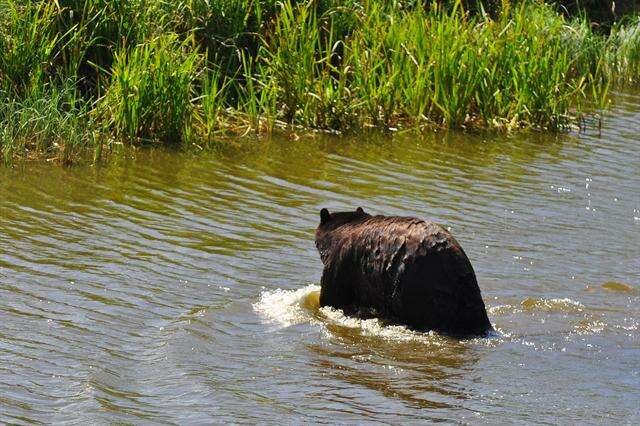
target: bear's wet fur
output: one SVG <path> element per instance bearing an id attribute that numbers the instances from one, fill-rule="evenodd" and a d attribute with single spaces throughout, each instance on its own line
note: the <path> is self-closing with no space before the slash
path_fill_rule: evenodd
<path id="1" fill-rule="evenodd" d="M 455 336 L 483 336 L 492 330 L 472 265 L 461 247 L 448 231 L 433 222 L 412 217 L 372 216 L 359 207 L 356 211 L 331 213 L 326 209 L 320 210 L 321 221 L 316 231 L 316 243 L 324 268 L 321 281 L 320 305 L 343 309 L 346 314 L 369 317 L 376 316 L 420 330 L 432 330 Z"/>

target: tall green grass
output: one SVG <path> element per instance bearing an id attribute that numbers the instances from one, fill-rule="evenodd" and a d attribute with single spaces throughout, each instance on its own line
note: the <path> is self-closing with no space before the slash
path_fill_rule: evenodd
<path id="1" fill-rule="evenodd" d="M 239 134 L 308 129 L 337 132 L 408 127 L 481 128 L 515 130 L 523 128 L 564 129 L 580 114 L 605 107 L 610 84 L 635 84 L 640 78 L 640 21 L 635 17 L 613 25 L 609 36 L 596 32 L 585 18 L 567 19 L 552 6 L 533 1 L 503 2 L 488 14 L 476 1 L 470 13 L 460 0 L 427 4 L 421 2 L 367 1 L 183 0 L 175 3 L 162 0 L 57 0 L 0 0 L 0 148 L 5 159 L 39 154 L 64 159 L 88 147 L 98 154 L 115 143 L 202 146 Z"/>
<path id="2" fill-rule="evenodd" d="M 5 92 L 5 97 L 20 96 L 28 96 L 30 91 L 42 89 L 46 78 L 53 72 L 52 65 L 57 52 L 56 48 L 65 35 L 56 32 L 54 27 L 57 10 L 54 2 L 20 2 L 12 0 L 5 0 L 0 7 L 0 86 Z"/>
<path id="3" fill-rule="evenodd" d="M 609 39 L 609 47 L 607 50 L 607 59 L 606 64 L 609 68 L 609 74 L 613 75 L 627 83 L 637 83 L 640 79 L 640 17 L 634 17 L 621 24 L 613 25 Z"/>
<path id="4" fill-rule="evenodd" d="M 548 6 L 522 4 L 502 14 L 495 20 L 484 17 L 469 17 L 457 2 L 451 11 L 435 5 L 427 11 L 421 8 L 406 11 L 391 9 L 381 4 L 372 4 L 346 39 L 336 37 L 332 20 L 323 21 L 309 4 L 283 7 L 272 36 L 259 53 L 259 59 L 266 63 L 260 80 L 277 82 L 278 117 L 289 123 L 331 129 L 429 124 L 454 128 L 468 126 L 517 128 L 526 127 L 559 128 L 568 123 L 571 109 L 580 107 L 592 89 L 599 93 L 605 90 L 597 63 L 598 57 L 577 58 L 563 36 L 570 28 L 563 19 Z"/>
<path id="5" fill-rule="evenodd" d="M 109 86 L 99 105 L 99 110 L 102 122 L 118 137 L 122 137 L 129 141 L 180 143 L 187 140 L 193 105 L 192 100 L 195 96 L 194 83 L 201 76 L 203 59 L 196 49 L 192 50 L 190 40 L 180 41 L 175 34 L 165 34 L 129 49 L 123 48 L 115 54 Z"/>
<path id="6" fill-rule="evenodd" d="M 71 84 L 56 86 L 48 86 L 39 91 L 34 90 L 24 97 L 18 99 L 12 98 L 5 92 L 0 90 L 0 95 L 4 100 L 0 105 L 0 153 L 4 163 L 11 163 L 14 158 L 30 158 L 42 156 L 67 164 L 72 162 L 86 149 L 95 149 L 97 138 L 93 121 L 90 117 L 90 105 L 80 97 Z"/>

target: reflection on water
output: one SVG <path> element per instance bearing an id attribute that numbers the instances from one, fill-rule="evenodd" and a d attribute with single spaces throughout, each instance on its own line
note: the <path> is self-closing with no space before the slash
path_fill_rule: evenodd
<path id="1" fill-rule="evenodd" d="M 517 136 L 444 134 L 382 136 L 345 139 L 311 137 L 297 141 L 260 141 L 212 155 L 196 156 L 158 151 L 132 153 L 102 167 L 59 168 L 37 163 L 0 169 L 0 422 L 140 423 L 274 422 L 451 421 L 496 423 L 506 421 L 564 423 L 639 421 L 640 379 L 640 159 L 636 124 L 640 118 L 640 97 L 621 94 L 601 136 L 594 133 L 554 136 L 535 133 Z M 379 322 L 346 317 L 339 311 L 317 306 L 321 265 L 312 240 L 320 207 L 343 209 L 357 206 L 377 213 L 428 216 L 450 228 L 474 264 L 496 334 L 488 339 L 457 340 Z"/>

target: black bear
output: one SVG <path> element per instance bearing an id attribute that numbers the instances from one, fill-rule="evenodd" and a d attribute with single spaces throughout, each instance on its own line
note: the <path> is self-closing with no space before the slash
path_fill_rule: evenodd
<path id="1" fill-rule="evenodd" d="M 372 216 L 359 207 L 356 211 L 330 213 L 326 208 L 320 211 L 321 222 L 316 231 L 316 245 L 324 266 L 321 282 L 320 305 L 343 309 L 346 314 L 356 314 L 362 316 L 374 315 L 421 330 L 432 330 L 455 336 L 485 335 L 492 330 L 472 265 L 461 247 L 448 231 L 433 222 L 410 217 Z"/>

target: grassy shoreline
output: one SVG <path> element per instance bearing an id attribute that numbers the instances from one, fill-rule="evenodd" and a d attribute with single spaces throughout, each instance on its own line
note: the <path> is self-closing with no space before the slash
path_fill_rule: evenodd
<path id="1" fill-rule="evenodd" d="M 174 145 L 185 149 L 211 146 L 240 135 L 292 131 L 357 132 L 364 129 L 432 128 L 517 130 L 522 129 L 562 130 L 583 113 L 605 108 L 610 85 L 636 82 L 640 75 L 640 20 L 632 18 L 614 26 L 608 35 L 597 34 L 585 19 L 567 20 L 551 6 L 535 2 L 503 2 L 494 15 L 466 12 L 459 1 L 426 7 L 392 1 L 313 1 L 189 0 L 176 3 L 157 0 L 60 0 L 56 2 L 0 0 L 0 151 L 5 162 L 18 158 L 52 158 L 70 164 L 83 152 L 92 151 L 96 160 L 120 145 Z"/>

